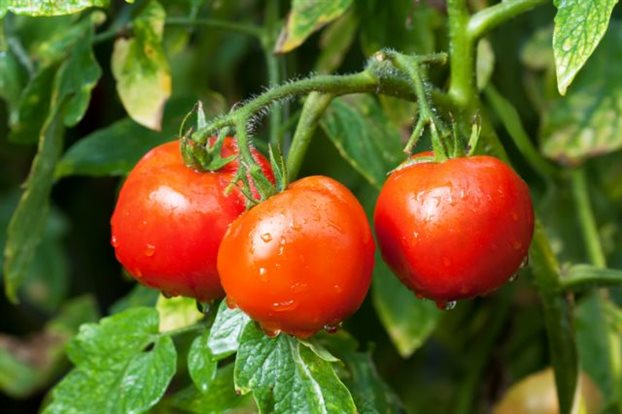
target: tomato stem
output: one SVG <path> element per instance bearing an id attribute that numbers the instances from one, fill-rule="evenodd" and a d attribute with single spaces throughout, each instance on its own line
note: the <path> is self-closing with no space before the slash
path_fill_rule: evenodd
<path id="1" fill-rule="evenodd" d="M 468 23 L 467 30 L 467 34 L 470 39 L 474 41 L 482 37 L 493 29 L 506 21 L 531 9 L 548 1 L 544 0 L 515 0 L 513 1 L 504 1 L 484 9 L 472 15 Z"/>

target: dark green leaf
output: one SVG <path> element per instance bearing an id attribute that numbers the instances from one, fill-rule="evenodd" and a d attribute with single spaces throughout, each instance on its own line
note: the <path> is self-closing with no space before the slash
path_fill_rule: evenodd
<path id="1" fill-rule="evenodd" d="M 376 188 L 380 188 L 386 177 L 386 173 L 397 165 L 405 156 L 401 150 L 401 136 L 399 132 L 386 118 L 376 100 L 370 97 L 358 95 L 352 98 L 341 98 L 333 100 L 321 120 L 321 125 L 327 135 L 335 145 L 342 156 L 349 163 Z"/>
<path id="2" fill-rule="evenodd" d="M 559 94 L 564 95 L 578 72 L 584 65 L 601 40 L 607 29 L 612 10 L 618 0 L 585 1 L 581 0 L 555 0 L 554 3 L 558 10 L 555 19 L 555 28 L 553 38 L 553 47 L 557 72 Z"/>
<path id="3" fill-rule="evenodd" d="M 164 130 L 159 133 L 150 130 L 141 126 L 129 119 L 118 121 L 83 138 L 67 150 L 58 164 L 55 173 L 58 178 L 73 175 L 89 175 L 93 176 L 124 175 L 128 173 L 142 156 L 153 147 L 176 138 L 178 128 L 182 118 L 194 104 L 194 99 L 181 98 L 172 100 L 167 104 L 164 119 Z"/>
<path id="4" fill-rule="evenodd" d="M 42 234 L 46 224 L 49 207 L 49 196 L 54 178 L 53 174 L 56 163 L 62 150 L 64 131 L 59 113 L 54 111 L 44 126 L 40 138 L 38 151 L 32 165 L 30 173 L 17 209 L 11 219 L 7 232 L 7 240 L 4 252 L 4 278 L 6 294 L 11 301 L 17 302 L 19 288 L 30 268 L 35 251 L 41 240 Z"/>
<path id="5" fill-rule="evenodd" d="M 220 305 L 214 322 L 211 328 L 208 343 L 209 348 L 215 359 L 223 359 L 237 351 L 239 346 L 239 339 L 245 326 L 249 323 L 250 320 L 247 315 L 237 308 L 231 309 L 226 305 L 226 300 L 223 300 Z"/>
<path id="6" fill-rule="evenodd" d="M 209 392 L 204 393 L 198 390 L 192 385 L 184 389 L 173 395 L 170 399 L 166 400 L 164 405 L 187 412 L 199 414 L 219 414 L 231 412 L 248 413 L 254 412 L 252 399 L 248 396 L 238 396 L 235 391 L 233 380 L 233 364 L 229 364 L 223 368 L 219 369 L 213 381 L 209 387 Z"/>
<path id="7" fill-rule="evenodd" d="M 188 371 L 196 387 L 202 392 L 211 391 L 211 383 L 215 380 L 217 369 L 217 361 L 212 358 L 211 351 L 208 343 L 210 335 L 210 331 L 205 331 L 204 333 L 195 338 L 190 348 L 188 356 Z"/>
<path id="8" fill-rule="evenodd" d="M 314 32 L 327 23 L 339 17 L 350 7 L 352 0 L 292 0 L 292 8 L 288 17 L 286 25 L 281 32 L 275 48 L 275 52 L 280 53 L 285 53 L 294 49 L 300 45 Z"/>
<path id="9" fill-rule="evenodd" d="M 17 14 L 36 16 L 53 16 L 77 13 L 85 9 L 92 7 L 108 7 L 109 0 L 65 0 L 61 1 L 43 0 L 33 1 L 35 0 L 4 0 L 0 6 L 0 17 L 8 11 Z"/>
<path id="10" fill-rule="evenodd" d="M 0 389 L 11 396 L 21 398 L 31 395 L 49 384 L 65 366 L 65 357 L 64 348 L 65 344 L 76 331 L 81 323 L 94 321 L 98 317 L 95 301 L 90 297 L 81 297 L 70 302 L 60 309 L 58 316 L 49 322 L 41 332 L 24 339 L 19 339 L 6 335 L 0 334 Z"/>
<path id="11" fill-rule="evenodd" d="M 261 412 L 332 413 L 356 413 L 356 408 L 348 390 L 336 375 L 331 363 L 321 358 L 312 350 L 293 337 L 282 334 L 273 339 L 267 336 L 253 323 L 248 323 L 241 338 L 235 365 L 235 379 L 236 387 L 243 395 L 252 391 Z"/>
<path id="12" fill-rule="evenodd" d="M 617 150 L 622 147 L 622 111 L 620 103 L 622 99 L 622 79 L 616 66 L 610 62 L 622 60 L 622 25 L 612 22 L 611 28 L 598 49 L 578 77 L 566 97 L 553 101 L 543 120 L 542 135 L 542 147 L 545 154 L 563 163 L 576 164 L 587 158 Z"/>
<path id="13" fill-rule="evenodd" d="M 358 26 L 358 22 L 355 14 L 350 11 L 330 25 L 322 34 L 320 41 L 320 47 L 322 51 L 317 60 L 315 66 L 315 71 L 319 73 L 330 73 L 337 69 L 345 57 L 351 46 L 355 38 Z"/>
<path id="14" fill-rule="evenodd" d="M 26 79 L 26 73 L 24 69 L 20 64 L 14 53 L 9 50 L 5 51 L 0 50 L 0 97 L 6 101 L 8 105 L 9 111 L 11 117 L 16 116 L 20 97 L 25 85 Z"/>
<path id="15" fill-rule="evenodd" d="M 422 346 L 435 329 L 440 316 L 440 312 L 432 301 L 428 301 L 417 299 L 412 291 L 408 290 L 387 267 L 379 256 L 376 260 L 372 293 L 373 302 L 379 317 L 394 344 L 402 357 L 408 358 L 421 346 Z"/>
<path id="16" fill-rule="evenodd" d="M 140 124 L 154 130 L 160 130 L 164 105 L 171 94 L 171 78 L 169 66 L 162 47 L 162 36 L 165 16 L 165 11 L 157 1 L 150 0 L 133 22 L 133 29 L 134 37 L 130 39 L 120 38 L 116 40 L 112 57 L 112 71 L 117 83 L 117 90 L 124 106 L 130 117 Z"/>
<path id="17" fill-rule="evenodd" d="M 395 413 L 403 411 L 400 401 L 396 395 L 380 377 L 369 354 L 363 353 L 349 353 L 344 359 L 350 375 L 344 382 L 352 393 L 359 414 L 366 414 Z"/>
<path id="18" fill-rule="evenodd" d="M 110 307 L 110 312 L 112 314 L 121 312 L 133 307 L 150 307 L 155 306 L 160 294 L 157 290 L 138 284 L 127 294 L 127 295 L 116 302 Z"/>
<path id="19" fill-rule="evenodd" d="M 52 403 L 45 408 L 45 413 L 90 412 L 110 412 L 139 413 L 148 411 L 163 395 L 176 370 L 176 353 L 171 337 L 158 335 L 158 312 L 152 308 L 133 308 L 124 312 L 101 320 L 99 324 L 88 324 L 81 327 L 78 335 L 69 345 L 67 353 L 76 366 L 52 391 Z"/>

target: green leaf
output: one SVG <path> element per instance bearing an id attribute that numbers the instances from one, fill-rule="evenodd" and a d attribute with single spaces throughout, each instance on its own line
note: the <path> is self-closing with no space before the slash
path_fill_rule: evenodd
<path id="1" fill-rule="evenodd" d="M 202 392 L 212 391 L 210 386 L 216 377 L 217 369 L 217 361 L 212 358 L 211 351 L 208 343 L 210 335 L 210 331 L 206 331 L 194 339 L 190 348 L 188 356 L 188 369 L 190 377 L 197 388 Z"/>
<path id="2" fill-rule="evenodd" d="M 164 105 L 171 94 L 171 78 L 169 65 L 162 47 L 162 38 L 165 16 L 165 11 L 157 1 L 150 0 L 140 13 L 133 21 L 133 29 L 134 37 L 130 39 L 120 38 L 115 41 L 111 64 L 114 77 L 117 83 L 116 87 L 122 103 L 131 118 L 140 124 L 154 130 L 160 130 Z"/>
<path id="3" fill-rule="evenodd" d="M 181 98 L 173 99 L 167 103 L 164 116 L 164 127 L 162 132 L 158 133 L 143 127 L 128 118 L 116 122 L 107 127 L 96 131 L 81 139 L 67 150 L 58 164 L 55 173 L 57 178 L 73 175 L 106 176 L 110 175 L 115 176 L 127 174 L 141 157 L 153 147 L 176 138 L 179 125 L 183 117 L 194 104 L 194 99 Z"/>
<path id="4" fill-rule="evenodd" d="M 85 9 L 93 7 L 100 7 L 104 8 L 108 7 L 109 0 L 65 0 L 61 1 L 47 0 L 4 0 L 0 6 L 0 17 L 8 11 L 17 14 L 35 16 L 54 16 L 77 13 Z"/>
<path id="5" fill-rule="evenodd" d="M 495 57 L 494 52 L 490 43 L 487 39 L 481 39 L 478 43 L 477 49 L 476 72 L 477 86 L 480 91 L 484 89 L 488 84 L 494 71 L 495 61 Z"/>
<path id="6" fill-rule="evenodd" d="M 70 358 L 76 366 L 52 391 L 52 402 L 45 408 L 44 413 L 75 413 L 108 412 L 138 413 L 145 412 L 161 399 L 175 372 L 176 366 L 176 352 L 172 339 L 168 336 L 157 336 L 159 320 L 157 310 L 150 308 L 134 308 L 101 320 L 99 324 L 88 324 L 81 327 L 78 335 L 69 345 L 67 350 Z"/>
<path id="7" fill-rule="evenodd" d="M 558 10 L 555 19 L 555 26 L 553 38 L 553 43 L 559 91 L 561 95 L 565 95 L 568 87 L 598 45 L 607 30 L 612 10 L 618 0 L 585 1 L 581 0 L 555 0 L 554 3 Z"/>
<path id="8" fill-rule="evenodd" d="M 235 391 L 234 387 L 233 378 L 234 371 L 232 363 L 223 368 L 219 369 L 213 381 L 209 387 L 209 392 L 204 393 L 200 391 L 194 386 L 190 386 L 173 395 L 170 399 L 166 400 L 164 406 L 169 407 L 187 412 L 199 414 L 217 414 L 233 412 L 246 413 L 251 413 L 256 411 L 253 406 L 252 399 L 248 396 L 238 396 Z"/>
<path id="9" fill-rule="evenodd" d="M 160 320 L 159 328 L 160 332 L 164 332 L 193 325 L 204 317 L 204 314 L 198 311 L 195 299 L 178 296 L 178 297 L 167 298 L 162 295 L 160 295 L 157 301 L 156 308 L 159 314 Z"/>
<path id="10" fill-rule="evenodd" d="M 25 398 L 45 387 L 62 371 L 65 365 L 65 358 L 64 347 L 66 343 L 77 330 L 81 323 L 90 322 L 98 318 L 95 301 L 89 296 L 73 299 L 61 308 L 57 317 L 49 322 L 42 331 L 26 339 L 22 339 L 0 334 L 0 390 L 15 398 Z"/>
<path id="11" fill-rule="evenodd" d="M 359 414 L 367 414 L 394 413 L 403 412 L 404 410 L 397 396 L 380 377 L 375 367 L 370 354 L 366 353 L 349 353 L 343 358 L 350 374 L 344 382 L 352 393 Z"/>
<path id="12" fill-rule="evenodd" d="M 319 73 L 330 73 L 337 69 L 340 65 L 349 51 L 357 33 L 358 23 L 356 16 L 351 10 L 333 23 L 323 31 L 320 41 L 320 48 L 321 52 L 316 61 L 315 67 L 315 71 Z"/>
<path id="13" fill-rule="evenodd" d="M 5 290 L 8 298 L 14 303 L 18 302 L 18 291 L 30 268 L 36 249 L 40 242 L 47 219 L 47 215 L 49 208 L 49 196 L 52 188 L 54 168 L 62 150 L 64 131 L 59 113 L 54 111 L 44 126 L 41 134 L 37 154 L 33 162 L 29 176 L 25 185 L 25 190 L 12 217 L 7 230 L 7 240 L 4 252 L 4 274 Z"/>
<path id="14" fill-rule="evenodd" d="M 372 293 L 372 300 L 379 317 L 393 343 L 402 357 L 408 358 L 421 346 L 422 346 L 435 329 L 441 313 L 433 302 L 417 299 L 412 291 L 408 290 L 388 268 L 384 262 L 378 257 L 376 261 Z"/>
<path id="15" fill-rule="evenodd" d="M 358 95 L 353 98 L 341 98 L 333 100 L 320 121 L 322 127 L 326 134 L 336 147 L 343 158 L 368 181 L 375 187 L 379 189 L 384 182 L 388 171 L 396 166 L 405 156 L 401 150 L 401 134 L 387 119 L 376 100 L 368 96 Z"/>
<path id="16" fill-rule="evenodd" d="M 159 291 L 139 284 L 137 284 L 127 295 L 116 302 L 110 307 L 110 314 L 119 313 L 133 307 L 150 307 L 155 306 L 159 297 Z"/>
<path id="17" fill-rule="evenodd" d="M 25 71 L 12 51 L 0 49 L 0 97 L 7 102 L 9 110 L 9 119 L 16 116 L 21 94 L 25 86 L 27 75 Z"/>
<path id="18" fill-rule="evenodd" d="M 211 328 L 208 343 L 209 348 L 214 358 L 219 360 L 223 359 L 237 351 L 239 346 L 239 339 L 245 326 L 250 322 L 249 317 L 238 308 L 230 309 L 227 305 L 224 299 L 220 304 L 215 320 Z"/>
<path id="19" fill-rule="evenodd" d="M 612 61 L 622 60 L 622 24 L 612 21 L 611 28 L 598 49 L 578 77 L 566 97 L 558 99 L 550 103 L 550 109 L 545 114 L 541 133 L 542 139 L 542 148 L 545 155 L 565 164 L 578 164 L 590 157 L 614 151 L 622 147 L 622 82 L 616 65 L 611 65 Z"/>
<path id="20" fill-rule="evenodd" d="M 313 33 L 326 24 L 342 15 L 352 5 L 352 0 L 293 0 L 291 9 L 285 26 L 282 30 L 277 41 L 275 48 L 275 53 L 285 53 L 294 49 L 300 45 Z"/>
<path id="21" fill-rule="evenodd" d="M 260 412 L 355 413 L 356 409 L 353 399 L 345 385 L 338 378 L 331 364 L 320 357 L 309 348 L 293 337 L 282 334 L 273 339 L 267 336 L 253 323 L 248 323 L 242 335 L 235 365 L 235 379 L 236 387 L 243 395 L 252 391 Z"/>

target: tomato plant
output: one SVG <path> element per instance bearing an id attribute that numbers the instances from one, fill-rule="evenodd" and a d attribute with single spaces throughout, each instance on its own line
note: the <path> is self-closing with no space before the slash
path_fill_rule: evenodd
<path id="1" fill-rule="evenodd" d="M 224 296 L 216 267 L 216 260 L 219 246 L 225 232 L 231 222 L 245 210 L 244 198 L 237 188 L 233 187 L 228 195 L 226 190 L 233 179 L 238 166 L 236 162 L 231 162 L 215 172 L 200 172 L 187 167 L 183 163 L 179 141 L 173 141 L 159 146 L 148 152 L 136 165 L 129 174 L 120 191 L 118 200 L 111 220 L 112 230 L 111 242 L 117 258 L 132 276 L 145 285 L 161 290 L 167 296 L 181 295 L 207 302 Z M 226 137 L 220 155 L 225 158 L 238 153 L 234 138 Z M 262 165 L 268 176 L 273 179 L 267 160 L 255 151 L 254 156 Z"/>
<path id="2" fill-rule="evenodd" d="M 260 323 L 264 330 L 274 335 L 281 331 L 300 337 L 308 337 L 321 329 L 336 330 L 338 325 L 360 307 L 370 285 L 374 261 L 374 244 L 365 213 L 355 197 L 342 185 L 328 177 L 311 176 L 292 183 L 285 191 L 270 198 L 234 221 L 224 238 L 218 254 L 218 268 L 229 305 L 237 306 L 252 318 Z"/>
<path id="3" fill-rule="evenodd" d="M 487 294 L 499 287 L 515 274 L 526 260 L 533 232 L 534 218 L 528 187 L 509 167 L 497 159 L 486 156 L 452 158 L 443 162 L 419 162 L 394 171 L 386 181 L 379 195 L 374 215 L 376 233 L 384 259 L 405 284 L 419 296 L 435 300 L 443 308 L 446 302 Z"/>
<path id="4" fill-rule="evenodd" d="M 545 389 L 548 407 L 569 414 L 588 408 L 607 413 L 622 413 L 622 158 L 621 96 L 622 16 L 616 1 L 486 0 L 238 0 L 83 0 L 50 1 L 0 0 L 0 203 L 2 283 L 6 294 L 0 297 L 0 404 L 6 412 L 81 413 L 257 412 L 264 413 L 476 413 L 518 408 L 514 390 L 546 368 L 546 379 L 534 388 Z M 583 373 L 589 376 L 602 400 L 595 408 L 576 397 L 586 388 Z"/>

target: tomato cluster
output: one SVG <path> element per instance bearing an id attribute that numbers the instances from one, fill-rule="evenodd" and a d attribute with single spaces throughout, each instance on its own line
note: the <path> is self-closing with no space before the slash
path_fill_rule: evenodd
<path id="1" fill-rule="evenodd" d="M 364 210 L 351 192 L 335 180 L 322 176 L 306 177 L 289 185 L 284 191 L 272 196 L 245 212 L 244 195 L 235 185 L 229 195 L 225 190 L 235 178 L 239 165 L 236 160 L 215 172 L 199 172 L 184 166 L 178 141 L 156 147 L 142 158 L 129 175 L 121 190 L 112 219 L 112 242 L 117 257 L 130 274 L 143 284 L 159 289 L 166 295 L 184 295 L 205 302 L 227 295 L 229 305 L 238 307 L 259 323 L 268 334 L 284 332 L 300 337 L 308 337 L 323 328 L 331 331 L 360 307 L 369 289 L 374 263 L 374 241 Z M 402 282 L 419 296 L 433 300 L 442 305 L 454 300 L 485 294 L 499 287 L 518 270 L 526 256 L 533 232 L 533 212 L 527 186 L 507 165 L 492 157 L 476 156 L 451 159 L 441 163 L 419 159 L 391 174 L 379 195 L 374 216 L 377 239 L 384 259 Z M 253 156 L 269 180 L 274 181 L 272 170 L 264 157 L 253 151 Z M 222 157 L 238 154 L 235 139 L 227 138 L 222 149 Z"/>

